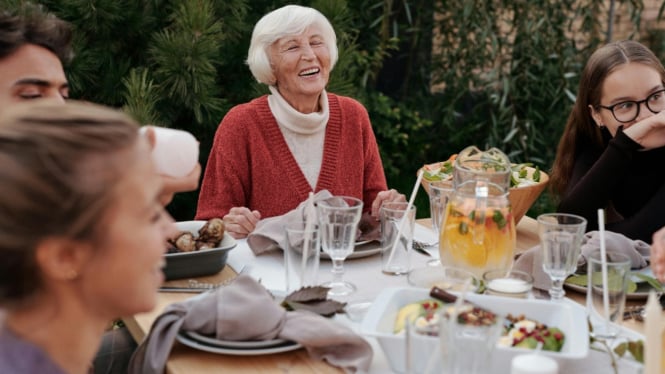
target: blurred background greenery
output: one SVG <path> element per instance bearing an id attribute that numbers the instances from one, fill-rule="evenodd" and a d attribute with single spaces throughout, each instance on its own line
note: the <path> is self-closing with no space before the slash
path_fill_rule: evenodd
<path id="1" fill-rule="evenodd" d="M 316 7 L 331 20 L 338 37 L 340 59 L 331 76 L 329 91 L 359 99 L 368 109 L 379 144 L 389 186 L 409 195 L 416 179 L 416 171 L 424 164 L 446 159 L 472 143 L 482 148 L 496 146 L 508 154 L 513 162 L 532 162 L 547 172 L 552 164 L 557 144 L 577 90 L 578 76 L 589 54 L 607 40 L 631 38 L 645 43 L 661 56 L 665 53 L 665 36 L 659 24 L 663 1 L 637 0 L 616 1 L 602 0 L 371 0 L 363 1 L 329 0 L 297 1 L 258 0 L 45 0 L 35 1 L 75 26 L 75 58 L 67 70 L 72 97 L 124 108 L 141 122 L 186 129 L 201 141 L 201 162 L 204 168 L 216 127 L 226 112 L 233 106 L 268 92 L 254 81 L 244 62 L 253 26 L 262 15 L 289 2 Z M 177 220 L 191 219 L 196 209 L 197 192 L 179 194 L 168 208 Z M 554 200 L 545 192 L 528 213 L 532 216 L 554 209 Z M 429 215 L 425 191 L 420 190 L 417 203 L 420 218 Z M 0 0 L 3 10 L 19 5 L 23 0 Z"/>

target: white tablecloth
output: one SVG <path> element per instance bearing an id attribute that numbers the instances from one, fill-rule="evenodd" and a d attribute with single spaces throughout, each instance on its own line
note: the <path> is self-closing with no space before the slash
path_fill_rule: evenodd
<path id="1" fill-rule="evenodd" d="M 358 291 L 349 297 L 336 299 L 350 304 L 365 302 L 371 302 L 383 288 L 392 287 L 408 287 L 407 276 L 399 276 L 387 275 L 381 272 L 381 254 L 371 256 L 346 260 L 343 267 L 346 271 L 344 279 L 358 286 Z M 239 240 L 237 247 L 230 251 L 227 263 L 237 271 L 241 269 L 260 281 L 268 289 L 279 291 L 285 291 L 285 281 L 283 255 L 281 251 L 275 251 L 256 256 L 251 251 L 245 239 Z M 575 373 L 596 374 L 607 374 L 613 372 L 610 363 L 610 358 L 607 353 L 597 351 L 592 349 L 587 359 L 571 361 L 559 361 L 559 374 Z M 382 351 L 375 338 L 365 337 L 374 349 L 374 359 L 369 373 L 388 373 L 392 371 Z M 618 373 L 623 374 L 641 373 L 641 365 L 630 359 L 618 359 Z M 429 243 L 436 242 L 437 238 L 429 228 L 416 223 L 415 238 L 421 241 Z M 510 374 L 510 361 L 501 357 L 493 357 L 492 373 L 501 374 Z M 331 262 L 322 258 L 318 279 L 322 282 L 331 279 Z M 411 257 L 411 268 L 423 266 L 431 258 L 416 252 L 412 250 Z M 350 326 L 360 333 L 360 321 L 352 321 L 344 315 L 337 315 L 335 319 Z M 643 339 L 643 336 L 625 328 L 623 332 L 624 337 L 632 339 Z M 439 256 L 436 248 L 432 248 L 428 250 L 435 258 Z"/>

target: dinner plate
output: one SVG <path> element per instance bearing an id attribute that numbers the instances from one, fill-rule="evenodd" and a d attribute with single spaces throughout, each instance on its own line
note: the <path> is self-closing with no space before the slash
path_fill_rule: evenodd
<path id="1" fill-rule="evenodd" d="M 361 258 L 375 255 L 381 252 L 380 242 L 375 240 L 369 240 L 367 241 L 362 241 L 356 242 L 353 252 L 348 256 L 347 256 L 346 260 L 350 259 Z M 322 250 L 320 254 L 320 259 L 330 260 L 330 256 L 326 252 Z"/>
<path id="2" fill-rule="evenodd" d="M 290 342 L 283 339 L 278 339 L 255 341 L 231 341 L 218 339 L 195 332 L 191 331 L 185 331 L 183 334 L 195 341 L 209 345 L 222 348 L 241 349 L 258 349 L 278 346 Z"/>
<path id="3" fill-rule="evenodd" d="M 655 289 L 649 285 L 649 283 L 637 277 L 632 276 L 632 280 L 636 283 L 637 287 L 636 292 L 631 292 L 626 294 L 626 300 L 646 300 L 648 297 L 650 291 Z M 586 294 L 587 290 L 587 287 L 578 285 L 576 284 L 564 283 L 564 287 L 567 289 Z M 640 273 L 652 277 L 654 276 L 650 266 L 648 266 L 642 269 L 631 271 L 631 273 Z"/>
<path id="4" fill-rule="evenodd" d="M 221 354 L 245 356 L 265 355 L 292 351 L 303 347 L 301 344 L 295 342 L 287 341 L 284 344 L 270 347 L 258 348 L 228 348 L 213 346 L 193 339 L 182 333 L 178 333 L 176 339 L 181 343 L 192 348 L 208 352 Z"/>

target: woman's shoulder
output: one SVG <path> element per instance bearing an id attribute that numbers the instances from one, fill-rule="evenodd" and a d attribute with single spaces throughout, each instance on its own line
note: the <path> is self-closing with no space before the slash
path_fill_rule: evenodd
<path id="1" fill-rule="evenodd" d="M 362 103 L 353 98 L 334 94 L 328 93 L 329 109 L 331 118 L 335 116 L 338 112 L 342 118 L 351 119 L 357 118 L 360 121 L 351 121 L 356 122 L 367 123 L 369 126 L 369 115 L 367 110 Z"/>
<path id="2" fill-rule="evenodd" d="M 227 113 L 224 117 L 224 120 L 228 119 L 244 118 L 248 115 L 252 113 L 262 112 L 267 110 L 269 112 L 270 110 L 268 104 L 267 95 L 263 95 L 248 102 L 243 103 L 233 106 Z"/>
<path id="3" fill-rule="evenodd" d="M 247 131 L 254 125 L 258 125 L 266 120 L 266 116 L 270 117 L 270 109 L 268 105 L 267 96 L 265 95 L 245 103 L 239 104 L 231 108 L 224 116 L 218 129 L 226 131 Z"/>
<path id="4" fill-rule="evenodd" d="M 364 105 L 357 100 L 353 98 L 332 93 L 328 92 L 328 100 L 330 105 L 336 104 L 345 109 L 352 109 L 361 110 L 366 112 Z"/>
<path id="5" fill-rule="evenodd" d="M 42 349 L 16 336 L 7 328 L 0 325 L 0 373 L 33 373 L 56 374 L 65 374 L 45 353 Z"/>

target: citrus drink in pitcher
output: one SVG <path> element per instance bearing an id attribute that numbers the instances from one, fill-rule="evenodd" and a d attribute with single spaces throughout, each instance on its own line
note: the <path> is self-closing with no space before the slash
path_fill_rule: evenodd
<path id="1" fill-rule="evenodd" d="M 440 230 L 440 256 L 442 265 L 462 268 L 473 273 L 479 278 L 487 270 L 510 270 L 513 260 L 513 252 L 516 242 L 515 226 L 508 194 L 511 171 L 509 158 L 495 147 L 483 152 L 473 145 L 461 151 L 455 160 L 453 179 L 454 190 L 448 202 L 445 218 Z"/>
<path id="2" fill-rule="evenodd" d="M 490 207 L 485 208 L 484 213 L 476 210 L 475 205 L 469 201 L 452 199 L 448 204 L 446 216 L 440 230 L 440 256 L 442 264 L 465 269 L 473 273 L 480 278 L 485 271 L 495 269 L 508 271 L 511 267 L 513 262 L 513 253 L 516 242 L 516 235 L 514 222 L 511 214 L 509 205 Z"/>

